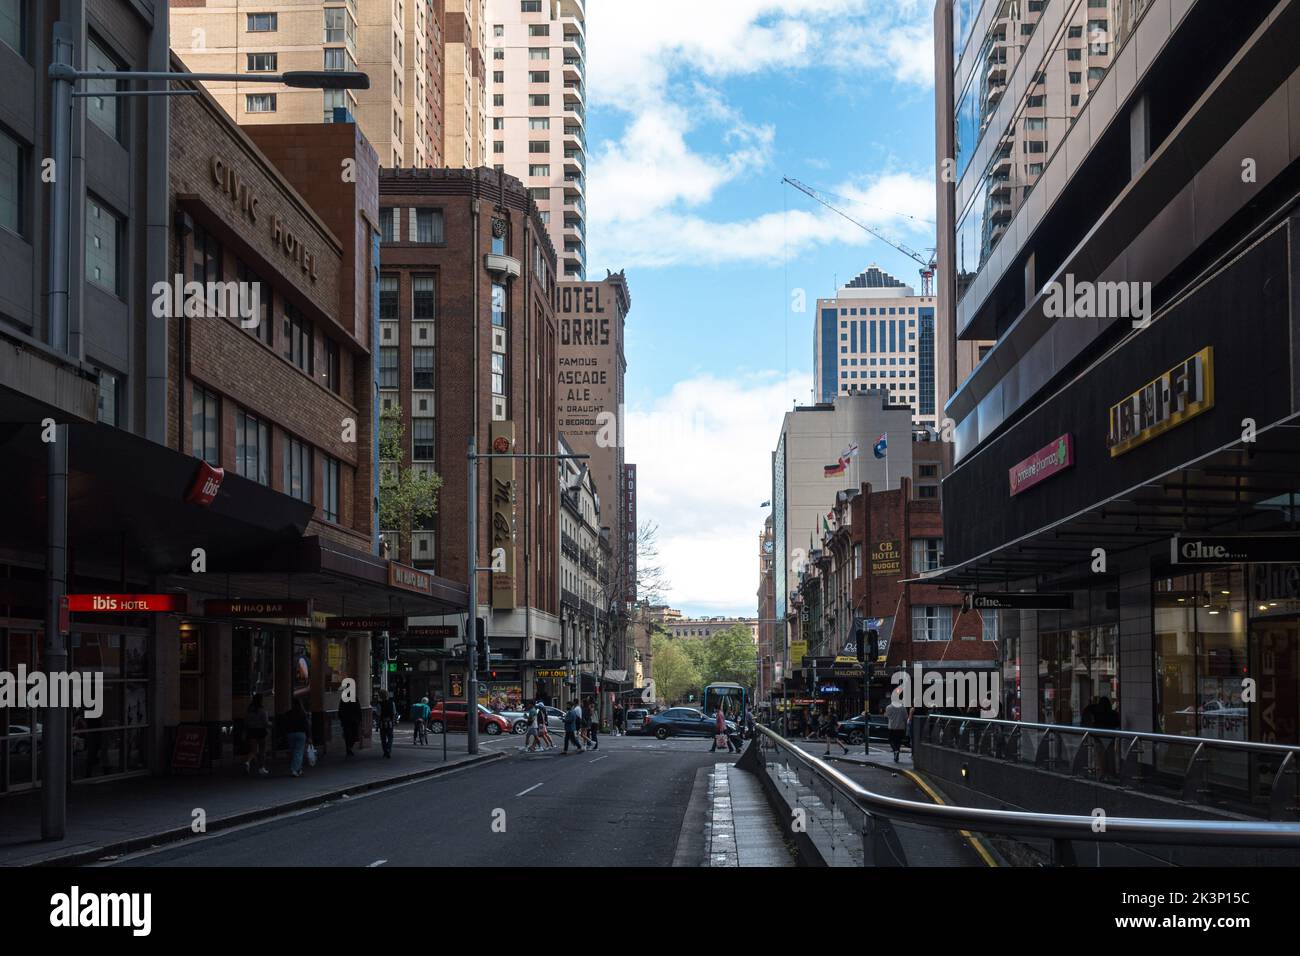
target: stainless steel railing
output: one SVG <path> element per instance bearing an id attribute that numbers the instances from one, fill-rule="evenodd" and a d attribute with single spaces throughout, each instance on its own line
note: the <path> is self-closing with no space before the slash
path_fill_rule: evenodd
<path id="1" fill-rule="evenodd" d="M 1300 823 L 1109 817 L 1085 816 L 933 804 L 893 797 L 870 791 L 825 762 L 801 750 L 765 726 L 757 726 L 750 757 L 791 808 L 795 825 L 817 844 L 824 858 L 833 865 L 907 865 L 906 856 L 893 828 L 897 822 L 955 830 L 967 830 L 1052 841 L 1059 861 L 1073 861 L 1071 841 L 1112 842 L 1170 845 L 1300 850 Z"/>
<path id="2" fill-rule="evenodd" d="M 1188 802 L 1218 805 L 1262 814 L 1273 820 L 1300 820 L 1300 747 L 1256 742 L 991 719 L 953 715 L 927 715 L 912 729 L 918 744 L 958 750 L 1008 762 L 1030 763 L 1042 770 L 1127 787 L 1142 792 L 1176 796 Z"/>

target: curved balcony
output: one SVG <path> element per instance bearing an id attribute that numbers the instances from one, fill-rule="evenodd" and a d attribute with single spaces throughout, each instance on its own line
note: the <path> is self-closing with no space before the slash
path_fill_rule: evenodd
<path id="1" fill-rule="evenodd" d="M 484 259 L 486 269 L 495 276 L 499 278 L 511 278 L 518 277 L 521 273 L 521 265 L 519 260 L 510 256 L 491 253 L 486 253 Z"/>

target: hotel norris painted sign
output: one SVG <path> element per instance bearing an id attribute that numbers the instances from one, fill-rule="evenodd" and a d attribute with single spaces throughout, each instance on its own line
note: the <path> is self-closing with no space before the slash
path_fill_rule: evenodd
<path id="1" fill-rule="evenodd" d="M 1107 443 L 1112 457 L 1117 457 L 1200 414 L 1212 408 L 1214 404 L 1213 371 L 1213 348 L 1207 346 L 1110 407 Z"/>

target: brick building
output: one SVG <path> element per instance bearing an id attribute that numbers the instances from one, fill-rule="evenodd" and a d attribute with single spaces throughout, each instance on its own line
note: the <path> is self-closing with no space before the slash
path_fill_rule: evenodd
<path id="1" fill-rule="evenodd" d="M 555 412 L 556 324 L 553 307 L 556 255 L 536 207 L 517 179 L 480 168 L 447 170 L 381 170 L 379 180 L 381 233 L 399 237 L 382 245 L 379 370 L 381 403 L 400 406 L 408 443 L 405 465 L 436 469 L 443 479 L 442 502 L 466 501 L 466 448 L 472 434 L 481 453 L 498 446 L 519 453 L 554 454 L 558 446 Z M 494 549 L 503 550 L 507 571 L 481 576 L 479 615 L 486 618 L 491 651 L 504 657 L 497 669 L 497 691 L 486 681 L 483 694 L 533 693 L 536 661 L 554 660 L 561 635 L 559 621 L 559 485 L 554 461 L 515 460 L 480 461 L 478 567 L 486 566 Z M 408 535 L 395 528 L 399 552 L 451 579 L 468 581 L 469 566 L 461 508 L 442 507 L 436 517 Z"/>

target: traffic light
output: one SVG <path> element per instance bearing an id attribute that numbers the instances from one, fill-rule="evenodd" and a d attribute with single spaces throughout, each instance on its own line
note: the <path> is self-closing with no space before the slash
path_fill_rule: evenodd
<path id="1" fill-rule="evenodd" d="M 399 635 L 394 634 L 390 634 L 388 638 L 388 661 L 397 661 L 399 657 L 400 645 Z"/>

